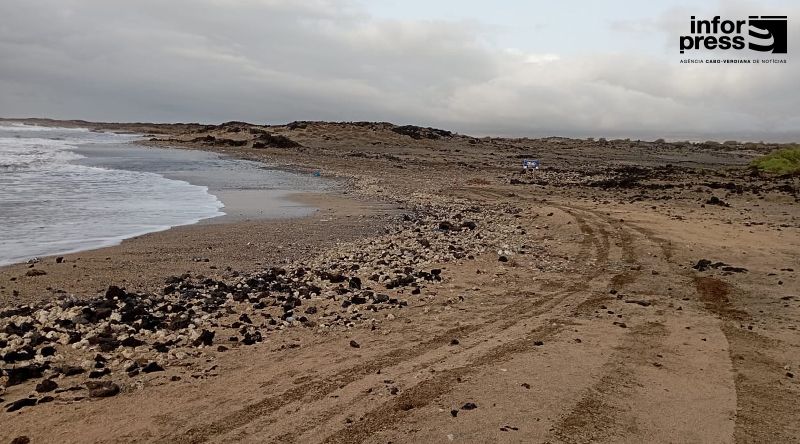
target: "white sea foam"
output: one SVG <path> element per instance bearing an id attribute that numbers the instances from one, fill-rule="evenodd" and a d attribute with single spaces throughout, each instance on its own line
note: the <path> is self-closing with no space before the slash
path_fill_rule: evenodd
<path id="1" fill-rule="evenodd" d="M 91 132 L 79 129 L 49 128 L 13 124 L 0 126 L 0 265 L 23 261 L 31 257 L 66 253 L 116 244 L 123 239 L 176 226 L 189 224 L 221 214 L 222 203 L 204 187 L 146 172 L 101 168 L 76 164 L 83 156 L 73 152 L 79 145 L 121 143 L 132 140 L 133 136 Z"/>

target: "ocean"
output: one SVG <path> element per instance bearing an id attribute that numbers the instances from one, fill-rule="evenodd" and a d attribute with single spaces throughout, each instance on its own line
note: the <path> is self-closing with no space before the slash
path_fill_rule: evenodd
<path id="1" fill-rule="evenodd" d="M 262 164 L 232 159 L 206 152 L 149 148 L 130 144 L 140 136 L 90 131 L 86 129 L 52 128 L 8 123 L 0 125 L 0 265 L 22 262 L 41 256 L 63 254 L 118 244 L 124 239 L 225 215 L 224 203 L 214 194 L 227 194 L 256 190 L 268 190 L 267 194 L 259 194 L 258 199 L 269 203 L 259 216 L 298 216 L 307 213 L 309 209 L 281 199 L 288 191 L 315 191 L 326 187 L 319 179 L 266 169 Z M 207 185 L 217 190 L 213 194 Z"/>

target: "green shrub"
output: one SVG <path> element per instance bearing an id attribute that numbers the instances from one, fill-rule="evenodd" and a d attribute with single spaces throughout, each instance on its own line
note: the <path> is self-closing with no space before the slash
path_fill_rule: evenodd
<path id="1" fill-rule="evenodd" d="M 760 170 L 781 175 L 788 174 L 800 174 L 800 147 L 796 147 L 782 149 L 769 154 L 753 161 L 751 165 Z"/>

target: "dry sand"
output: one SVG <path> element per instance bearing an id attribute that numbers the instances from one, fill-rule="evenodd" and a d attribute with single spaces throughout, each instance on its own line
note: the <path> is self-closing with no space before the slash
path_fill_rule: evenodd
<path id="1" fill-rule="evenodd" d="M 222 275 L 225 267 L 244 272 L 276 264 L 286 257 L 301 261 L 323 253 L 352 251 L 358 239 L 385 237 L 384 227 L 401 226 L 390 207 L 461 202 L 491 211 L 509 244 L 496 249 L 528 250 L 501 262 L 495 249 L 441 264 L 444 280 L 415 296 L 397 291 L 410 305 L 378 312 L 376 322 L 326 329 L 298 327 L 272 331 L 261 344 L 204 354 L 202 359 L 137 378 L 116 377 L 124 391 L 115 397 L 95 400 L 61 400 L 2 415 L 1 439 L 28 436 L 35 442 L 381 442 L 404 443 L 431 442 L 798 442 L 800 316 L 798 180 L 750 177 L 742 168 L 752 156 L 771 147 L 650 144 L 574 140 L 477 139 L 457 137 L 415 139 L 378 125 L 301 124 L 264 129 L 302 143 L 300 149 L 229 147 L 218 139 L 252 140 L 246 129 L 187 127 L 126 127 L 133 130 L 165 134 L 154 144 L 199 146 L 193 139 L 213 134 L 218 140 L 203 147 L 290 167 L 322 168 L 323 174 L 346 178 L 361 202 L 327 196 L 315 202 L 323 210 L 311 218 L 288 221 L 259 221 L 185 227 L 130 240 L 117 247 L 68 256 L 67 264 L 43 264 L 48 275 L 8 282 L 25 270 L 21 265 L 1 270 L 0 283 L 7 291 L 15 287 L 29 300 L 49 297 L 45 286 L 79 293 L 103 290 L 110 282 L 143 289 L 162 286 L 165 276 L 185 272 Z M 541 157 L 545 168 L 535 176 L 518 173 L 522 157 Z M 747 269 L 726 272 L 723 265 L 701 271 L 692 268 L 701 258 Z M 16 385 L 0 396 L 9 402 L 27 394 Z M 208 257 L 209 263 L 192 262 L 194 256 Z M 729 206 L 711 204 L 713 195 Z M 663 166 L 668 163 L 681 166 L 679 172 Z M 493 220 L 480 220 L 477 232 Z"/>

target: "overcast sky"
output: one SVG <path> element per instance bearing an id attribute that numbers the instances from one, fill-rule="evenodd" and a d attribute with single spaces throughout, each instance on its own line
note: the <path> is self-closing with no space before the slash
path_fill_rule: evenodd
<path id="1" fill-rule="evenodd" d="M 295 120 L 373 120 L 441 127 L 475 135 L 506 135 L 778 140 L 800 140 L 800 3 L 793 1 L 726 2 L 613 0 L 606 1 L 336 0 L 0 0 L 0 117 L 28 116 L 109 121 L 208 122 L 244 120 L 256 123 L 283 123 Z M 681 65 L 677 38 L 688 32 L 689 16 L 745 18 L 750 15 L 789 15 L 788 63 L 769 65 Z M 750 51 L 730 51 L 712 56 L 752 57 L 761 55 Z"/>

